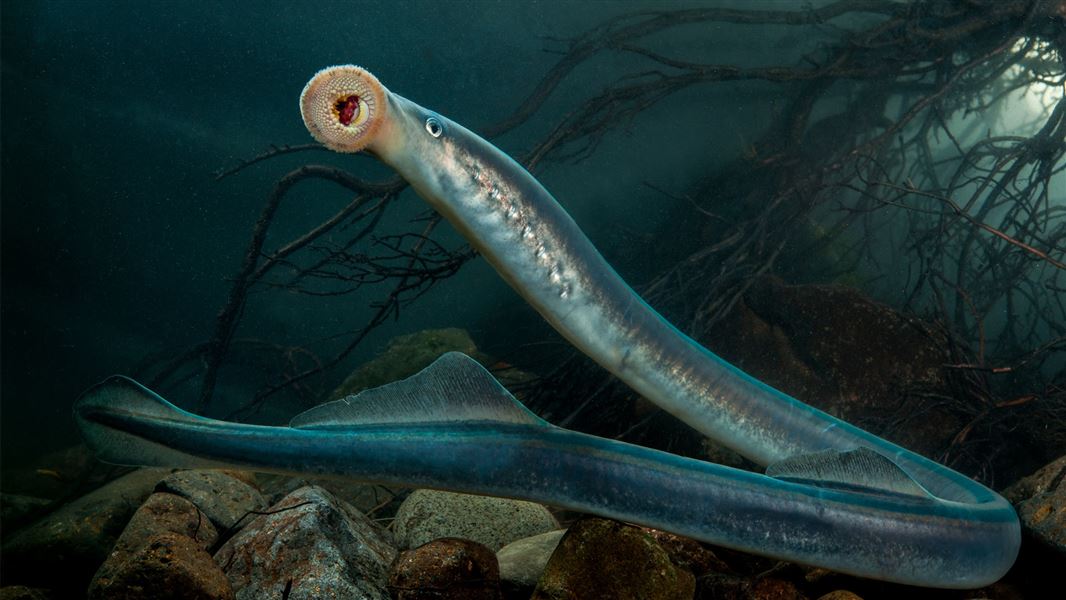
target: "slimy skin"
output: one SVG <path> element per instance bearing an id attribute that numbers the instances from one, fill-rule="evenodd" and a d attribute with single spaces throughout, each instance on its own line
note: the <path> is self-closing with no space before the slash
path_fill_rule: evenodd
<path id="1" fill-rule="evenodd" d="M 335 475 L 380 484 L 422 487 L 529 500 L 649 526 L 749 552 L 821 566 L 841 572 L 910 584 L 969 588 L 995 581 L 1011 563 L 1003 557 L 1016 544 L 1017 524 L 1013 513 L 994 506 L 971 507 L 934 499 L 916 488 L 889 491 L 853 486 L 828 487 L 771 477 L 554 427 L 528 412 L 471 358 L 451 352 L 414 377 L 317 407 L 295 417 L 289 427 L 267 427 L 210 420 L 182 411 L 131 380 L 116 376 L 87 391 L 75 405 L 75 417 L 88 443 L 100 459 L 111 463 L 186 468 L 240 468 L 277 473 Z M 863 470 L 878 470 L 880 456 L 859 457 Z M 419 402 L 422 396 L 448 396 L 442 401 Z"/>
<path id="2" fill-rule="evenodd" d="M 423 198 L 454 225 L 516 291 L 526 299 L 565 338 L 634 389 L 692 427 L 759 464 L 768 465 L 793 456 L 829 449 L 843 451 L 865 446 L 892 460 L 939 500 L 950 505 L 961 518 L 975 521 L 956 531 L 944 530 L 945 539 L 955 539 L 963 530 L 976 532 L 968 541 L 975 557 L 990 548 L 1001 556 L 998 567 L 984 573 L 970 573 L 974 581 L 995 581 L 1014 562 L 1021 534 L 1011 505 L 992 491 L 955 472 L 809 406 L 750 377 L 683 334 L 651 308 L 619 277 L 561 206 L 533 176 L 498 148 L 456 123 L 387 90 L 368 71 L 351 65 L 326 68 L 309 81 L 301 97 L 301 110 L 309 130 L 322 144 L 342 152 L 367 151 L 398 171 Z M 384 98 L 367 118 L 378 123 L 371 135 L 338 125 L 328 108 L 344 93 Z M 919 582 L 926 585 L 951 584 L 951 576 L 942 570 Z M 995 533 L 982 538 L 972 526 L 987 521 L 995 524 Z M 956 565 L 957 577 L 979 566 Z"/>
<path id="3" fill-rule="evenodd" d="M 974 588 L 996 581 L 1014 564 L 1021 533 L 1013 507 L 999 495 L 962 475 L 806 405 L 746 375 L 684 335 L 653 310 L 615 273 L 559 204 L 526 170 L 490 143 L 457 124 L 385 89 L 369 72 L 351 65 L 322 70 L 308 83 L 300 99 L 303 118 L 314 137 L 337 152 L 369 152 L 399 172 L 418 193 L 465 235 L 498 272 L 569 341 L 640 393 L 700 431 L 764 466 L 770 477 L 555 428 L 517 407 L 489 376 L 450 354 L 415 378 L 310 410 L 287 427 L 261 427 L 208 420 L 182 411 L 129 380 L 114 378 L 87 392 L 75 405 L 75 416 L 92 448 L 105 460 L 118 463 L 181 466 L 232 466 L 284 472 L 330 473 L 370 481 L 529 499 L 661 528 L 711 543 L 862 576 L 932 587 Z M 434 397 L 455 394 L 440 405 L 418 404 L 421 390 Z M 380 416 L 395 401 L 395 416 Z"/>

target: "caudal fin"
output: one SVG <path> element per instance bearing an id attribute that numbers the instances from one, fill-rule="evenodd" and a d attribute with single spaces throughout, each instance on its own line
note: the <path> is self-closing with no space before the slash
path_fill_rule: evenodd
<path id="1" fill-rule="evenodd" d="M 225 466 L 164 445 L 168 437 L 180 436 L 182 426 L 211 421 L 183 410 L 133 380 L 122 376 L 112 376 L 83 393 L 74 404 L 73 413 L 76 422 L 86 442 L 100 460 L 118 465 L 199 468 Z"/>

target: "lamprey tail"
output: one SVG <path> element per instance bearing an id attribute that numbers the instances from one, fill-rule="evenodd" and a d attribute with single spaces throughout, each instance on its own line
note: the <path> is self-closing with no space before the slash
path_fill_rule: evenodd
<path id="1" fill-rule="evenodd" d="M 174 449 L 180 447 L 165 435 L 150 438 L 137 435 L 131 424 L 142 422 L 154 422 L 162 432 L 177 433 L 179 426 L 194 427 L 212 421 L 182 410 L 130 378 L 115 375 L 87 390 L 74 404 L 74 418 L 86 442 L 100 460 L 116 465 L 191 468 L 210 468 L 225 465 Z"/>

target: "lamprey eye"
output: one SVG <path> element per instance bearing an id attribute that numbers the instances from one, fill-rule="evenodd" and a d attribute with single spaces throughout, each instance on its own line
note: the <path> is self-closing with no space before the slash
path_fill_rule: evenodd
<path id="1" fill-rule="evenodd" d="M 371 144 L 385 116 L 386 104 L 384 89 L 374 76 L 359 67 L 344 65 L 322 70 L 307 84 L 301 96 L 301 110 L 305 124 L 312 135 L 330 149 L 341 152 L 358 152 Z"/>
<path id="2" fill-rule="evenodd" d="M 425 124 L 426 131 L 435 138 L 439 138 L 443 133 L 443 126 L 439 120 L 434 117 L 427 117 Z"/>

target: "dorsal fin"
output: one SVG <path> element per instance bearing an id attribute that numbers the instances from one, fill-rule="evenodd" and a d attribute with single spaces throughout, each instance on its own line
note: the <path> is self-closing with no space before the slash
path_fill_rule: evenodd
<path id="1" fill-rule="evenodd" d="M 895 463 L 886 457 L 868 448 L 861 447 L 847 451 L 827 450 L 790 457 L 767 467 L 766 474 L 774 478 L 821 487 L 881 494 L 894 494 L 933 499 L 932 495 Z"/>
<path id="2" fill-rule="evenodd" d="M 357 425 L 470 421 L 492 421 L 504 423 L 550 426 L 512 396 L 492 375 L 473 359 L 459 352 L 450 352 L 443 355 L 423 370 L 408 378 L 364 391 L 352 396 L 320 405 L 297 415 L 290 422 L 291 427 L 305 429 L 342 429 Z"/>

